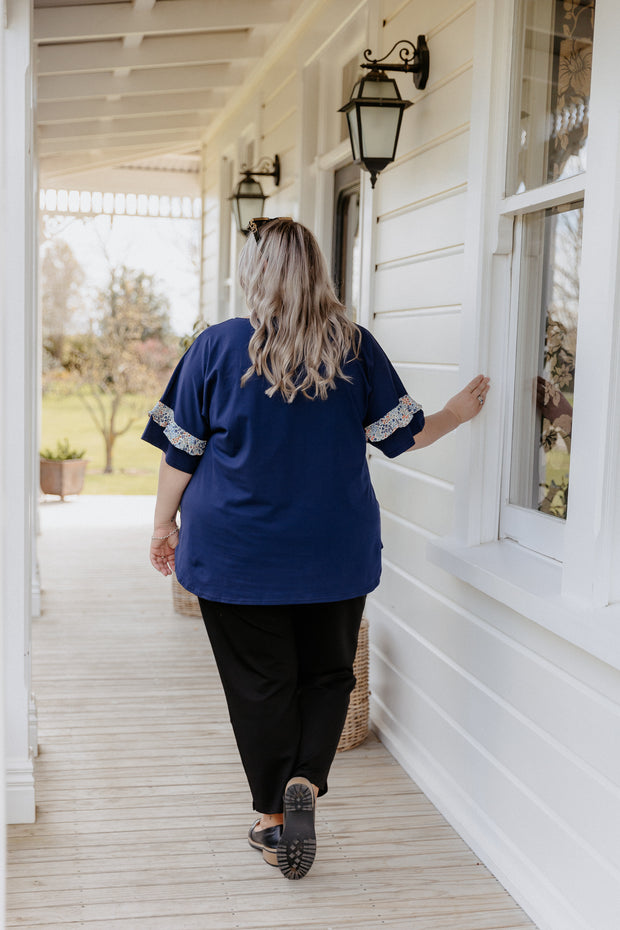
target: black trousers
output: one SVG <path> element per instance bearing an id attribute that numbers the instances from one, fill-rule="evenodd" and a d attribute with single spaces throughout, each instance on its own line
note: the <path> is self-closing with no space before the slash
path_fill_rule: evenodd
<path id="1" fill-rule="evenodd" d="M 198 599 L 225 693 L 234 734 L 252 794 L 254 809 L 264 814 L 281 812 L 284 787 L 292 776 L 303 776 L 319 787 L 320 795 L 327 792 L 327 778 L 345 721 L 351 692 L 355 685 L 353 667 L 365 596 L 346 601 L 286 606 L 252 606 L 228 604 Z"/>

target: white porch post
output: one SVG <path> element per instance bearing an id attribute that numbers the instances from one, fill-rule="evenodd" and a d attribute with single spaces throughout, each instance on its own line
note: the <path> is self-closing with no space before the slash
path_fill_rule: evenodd
<path id="1" fill-rule="evenodd" d="M 3 627 L 3 652 L 6 818 L 9 823 L 35 821 L 33 763 L 29 735 L 30 674 L 30 634 L 34 521 L 33 491 L 36 445 L 34 434 L 37 360 L 36 317 L 32 281 L 35 259 L 33 219 L 31 29 L 31 4 L 26 0 L 2 0 L 2 47 L 0 58 L 0 243 L 2 251 L 0 285 L 0 463 L 2 528 L 0 542 L 0 611 Z"/>
<path id="2" fill-rule="evenodd" d="M 6 182 L 4 154 L 6 134 L 4 123 L 4 94 L 0 94 L 0 289 L 0 323 L 4 315 L 5 295 L 1 283 L 5 280 L 6 260 L 6 230 L 2 218 L 5 214 L 4 208 L 6 197 Z M 4 695 L 0 693 L 0 824 L 6 823 L 5 784 L 5 729 L 4 724 L 5 708 Z M 5 887 L 6 861 L 6 831 L 2 829 L 0 839 L 0 927 L 4 927 L 5 902 L 6 898 Z M 5 87 L 6 58 L 5 0 L 0 3 L 0 87 Z M 0 591 L 4 590 L 3 541 L 3 534 L 0 532 Z M 0 436 L 4 436 L 4 424 L 3 407 L 0 396 Z M 5 526 L 3 500 L 0 494 L 0 527 Z M 0 636 L 0 668 L 4 669 L 4 645 Z M 0 630 L 4 628 L 4 615 L 3 606 L 0 599 Z M 0 487 L 3 487 L 3 456 L 0 454 Z M 0 353 L 0 384 L 3 380 L 4 363 Z"/>

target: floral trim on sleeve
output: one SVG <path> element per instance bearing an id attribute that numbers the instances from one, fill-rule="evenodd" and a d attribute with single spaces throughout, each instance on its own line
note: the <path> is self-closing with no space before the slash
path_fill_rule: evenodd
<path id="1" fill-rule="evenodd" d="M 204 453 L 207 443 L 195 437 L 181 428 L 174 420 L 174 411 L 165 405 L 160 400 L 148 414 L 156 423 L 164 428 L 164 434 L 172 444 L 178 449 L 191 455 L 199 456 Z"/>
<path id="2" fill-rule="evenodd" d="M 396 430 L 409 424 L 416 413 L 423 408 L 407 394 L 400 398 L 399 404 L 380 419 L 371 424 L 365 428 L 366 440 L 372 442 L 378 442 L 387 438 L 393 434 Z"/>

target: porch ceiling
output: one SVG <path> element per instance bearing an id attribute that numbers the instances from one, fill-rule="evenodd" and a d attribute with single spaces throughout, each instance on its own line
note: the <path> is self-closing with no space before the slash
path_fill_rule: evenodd
<path id="1" fill-rule="evenodd" d="M 303 0 L 34 0 L 33 27 L 37 81 L 36 121 L 38 136 L 39 172 L 42 186 L 65 186 L 68 180 L 100 172 L 107 175 L 111 166 L 146 166 L 156 157 L 161 168 L 163 155 L 168 169 L 187 173 L 197 156 L 202 133 L 223 109 L 276 39 L 303 5 Z"/>

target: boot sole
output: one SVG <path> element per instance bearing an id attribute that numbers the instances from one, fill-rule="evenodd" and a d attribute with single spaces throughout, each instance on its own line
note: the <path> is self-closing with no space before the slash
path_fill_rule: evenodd
<path id="1" fill-rule="evenodd" d="M 281 872 L 287 879 L 296 880 L 303 878 L 309 871 L 314 861 L 316 853 L 316 839 L 314 822 L 315 802 L 314 790 L 308 780 L 300 777 L 291 779 L 286 787 L 284 797 L 284 823 L 283 832 L 277 848 L 277 864 Z"/>

